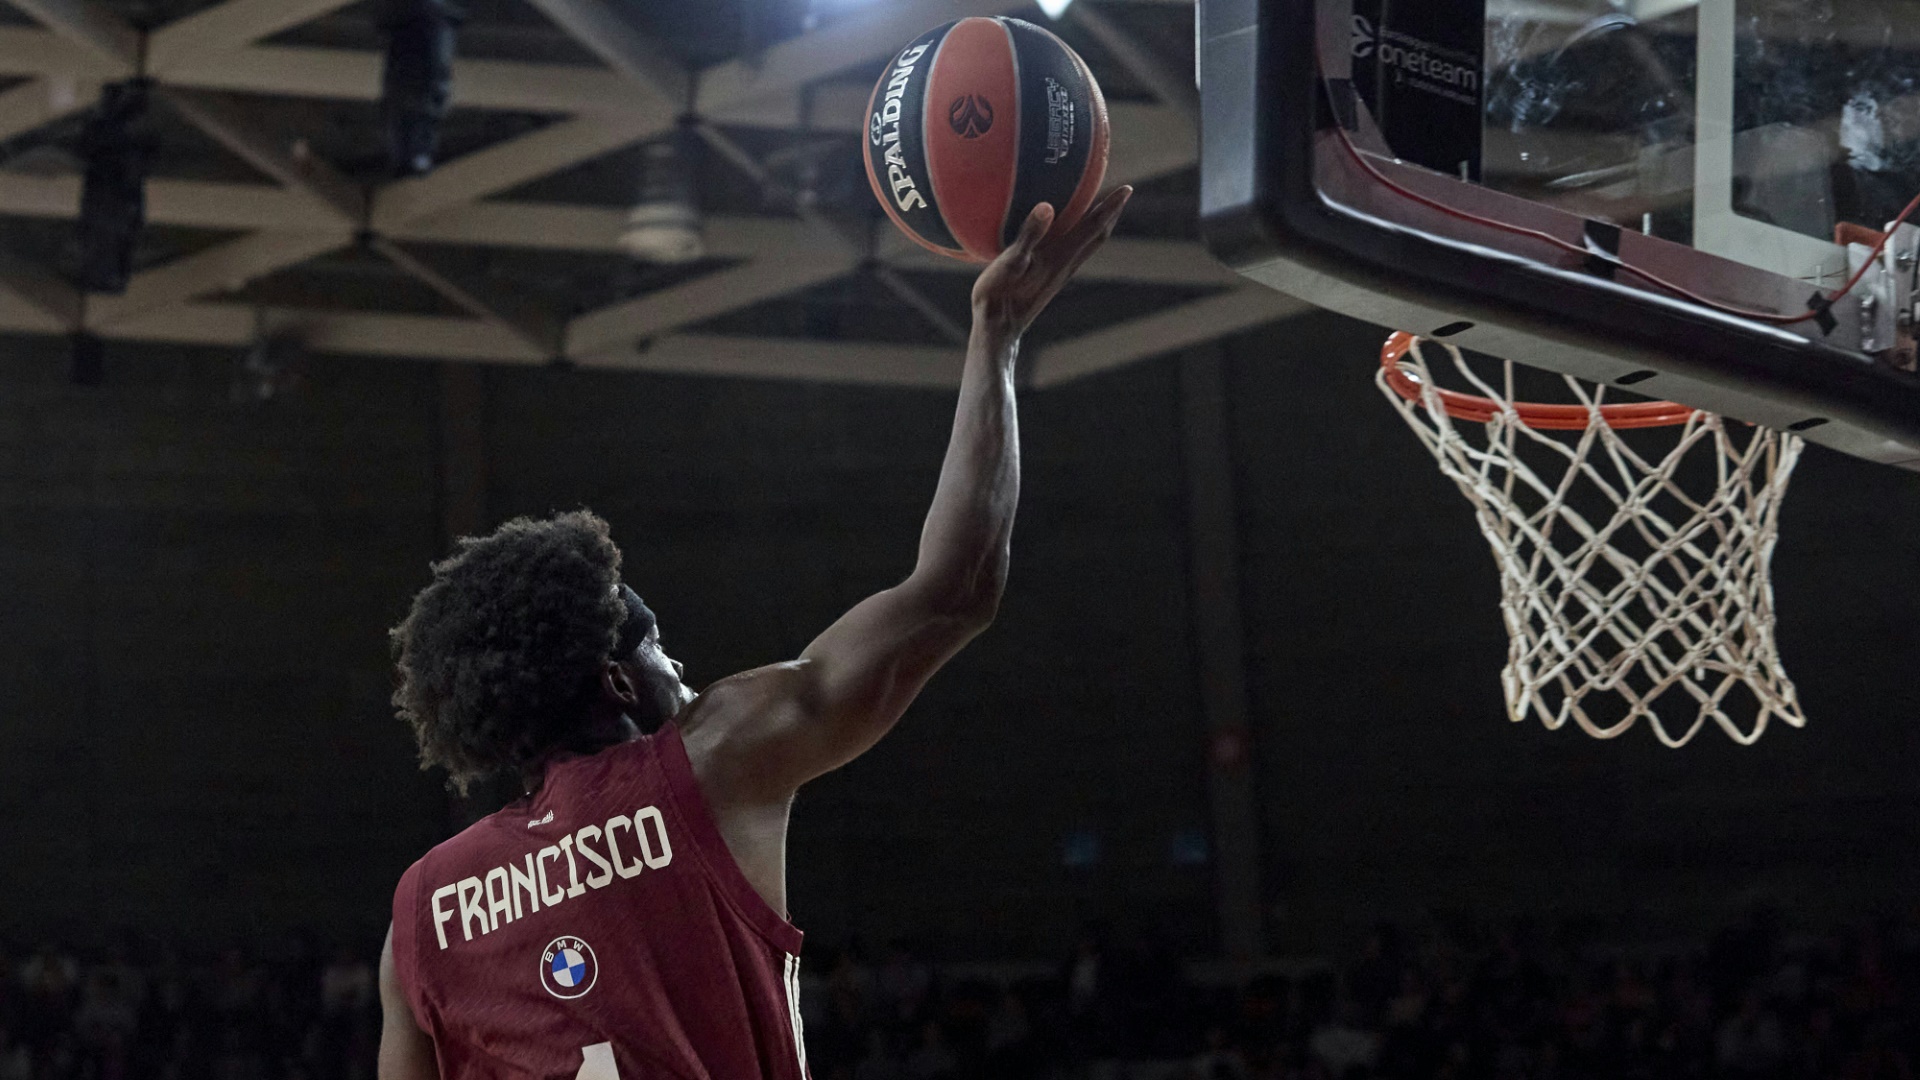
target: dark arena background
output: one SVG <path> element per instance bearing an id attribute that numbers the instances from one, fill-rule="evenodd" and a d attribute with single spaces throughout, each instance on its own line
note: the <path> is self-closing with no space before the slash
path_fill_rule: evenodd
<path id="1" fill-rule="evenodd" d="M 1078 0 L 1058 15 L 993 0 L 470 0 L 457 20 L 440 4 L 269 0 L 13 0 L 0 8 L 0 882 L 0 1080 L 371 1080 L 379 1025 L 373 971 L 400 872 L 507 794 L 448 795 L 393 714 L 387 633 L 453 540 L 513 517 L 588 506 L 606 518 L 691 685 L 792 656 L 844 609 L 908 572 L 952 423 L 972 269 L 913 248 L 880 215 L 859 159 L 866 93 L 899 43 L 957 16 L 1008 14 L 1049 26 L 1085 57 L 1113 106 L 1112 182 L 1139 189 L 1115 237 L 1035 324 L 1020 369 L 1023 488 L 1007 592 L 994 625 L 946 668 L 876 750 L 800 791 L 787 852 L 808 1054 L 814 1078 L 1903 1077 L 1920 1067 L 1919 479 L 1810 446 L 1785 504 L 1774 566 L 1780 650 L 1810 719 L 1740 748 L 1714 730 L 1676 751 L 1637 728 L 1610 742 L 1505 719 L 1497 577 L 1468 507 L 1372 385 L 1383 331 L 1239 283 L 1198 245 L 1191 4 L 1175 0 Z M 432 62 L 393 43 L 455 34 L 449 109 L 379 73 Z"/>

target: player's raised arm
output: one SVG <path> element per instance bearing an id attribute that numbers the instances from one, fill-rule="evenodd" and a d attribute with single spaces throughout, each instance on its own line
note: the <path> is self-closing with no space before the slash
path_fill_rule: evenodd
<path id="1" fill-rule="evenodd" d="M 783 799 L 806 781 L 839 767 L 869 748 L 890 729 L 935 671 L 992 621 L 1009 566 L 1009 542 L 1020 486 L 1014 374 L 1021 333 L 1108 235 L 1132 190 L 1123 186 L 1100 200 L 1071 228 L 1052 234 L 1053 209 L 1043 204 L 1029 216 L 1015 242 L 982 272 L 973 290 L 973 323 L 952 433 L 913 571 L 904 581 L 857 604 L 811 643 L 798 660 L 743 674 L 714 687 L 681 719 L 690 752 L 709 759 L 705 770 L 737 796 Z"/>

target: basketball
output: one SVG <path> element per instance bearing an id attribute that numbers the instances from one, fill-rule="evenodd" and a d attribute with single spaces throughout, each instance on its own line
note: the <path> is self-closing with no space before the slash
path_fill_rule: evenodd
<path id="1" fill-rule="evenodd" d="M 869 101 L 865 165 L 873 190 L 889 217 L 914 241 L 943 255 L 975 262 L 988 262 L 1011 241 L 1031 208 L 1044 201 L 1056 208 L 1056 227 L 1070 227 L 1092 203 L 1106 173 L 1109 139 L 1108 117 L 1102 92 L 1082 59 L 1054 34 L 1031 23 L 1004 17 L 969 17 L 935 28 L 915 39 L 889 62 Z"/>

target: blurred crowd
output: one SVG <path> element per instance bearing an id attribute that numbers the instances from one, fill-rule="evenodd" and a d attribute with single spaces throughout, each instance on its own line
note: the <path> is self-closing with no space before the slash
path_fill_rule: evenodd
<path id="1" fill-rule="evenodd" d="M 1510 924 L 1498 928 L 1384 927 L 1339 962 L 1296 964 L 1241 980 L 1187 964 L 1166 944 L 1087 931 L 1058 966 L 939 966 L 904 941 L 870 956 L 859 947 L 810 950 L 802 997 L 809 1057 L 815 1080 L 1341 1080 L 1736 1078 L 1740 1080 L 1913 1080 L 1920 1049 L 1920 920 L 1889 920 L 1819 935 L 1790 932 L 1758 913 L 1700 943 L 1623 947 L 1581 924 Z M 370 950 L 289 944 L 265 958 L 234 950 L 200 960 L 130 939 L 93 953 L 56 947 L 0 953 L 0 1080 L 373 1080 L 379 1016 Z"/>
<path id="2" fill-rule="evenodd" d="M 1759 912 L 1703 942 L 1624 948 L 1579 922 L 1543 928 L 1523 921 L 1498 928 L 1383 927 L 1343 962 L 1299 965 L 1240 981 L 1197 978 L 1165 948 L 1145 940 L 1112 947 L 1100 933 L 1087 933 L 1058 971 L 998 982 L 978 977 L 943 978 L 903 945 L 870 962 L 855 948 L 814 962 L 815 980 L 803 996 L 815 1080 L 1065 1080 L 1651 1080 L 1655 1078 L 1729 1078 L 1733 1080 L 1913 1080 L 1920 1051 L 1920 921 L 1890 920 L 1822 935 L 1790 933 Z"/>
<path id="3" fill-rule="evenodd" d="M 284 943 L 264 958 L 232 947 L 210 957 L 195 958 L 128 936 L 95 953 L 48 946 L 23 954 L 0 951 L 8 977 L 0 983 L 0 1080 L 373 1080 L 379 1021 L 375 975 L 366 949 L 343 947 L 326 954 L 303 940 Z"/>

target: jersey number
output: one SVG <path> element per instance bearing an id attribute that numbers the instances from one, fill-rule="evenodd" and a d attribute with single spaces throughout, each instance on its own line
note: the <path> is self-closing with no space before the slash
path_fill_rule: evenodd
<path id="1" fill-rule="evenodd" d="M 574 1080 L 620 1080 L 610 1041 L 582 1047 L 583 1062 Z"/>

